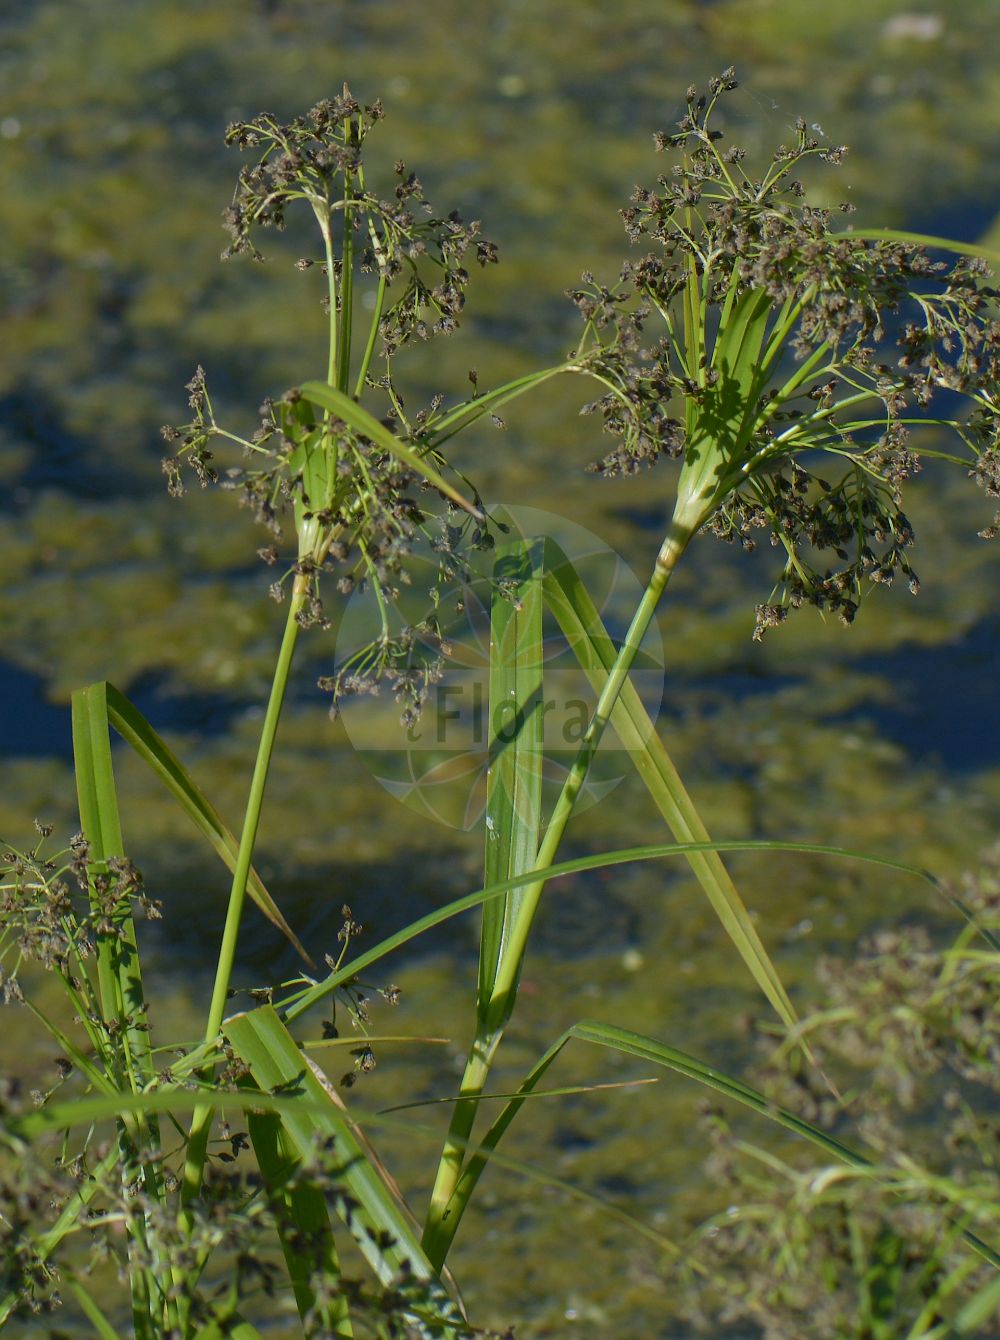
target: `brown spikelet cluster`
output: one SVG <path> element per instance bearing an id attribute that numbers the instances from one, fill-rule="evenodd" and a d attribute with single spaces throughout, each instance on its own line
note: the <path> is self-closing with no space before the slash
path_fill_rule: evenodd
<path id="1" fill-rule="evenodd" d="M 824 145 L 800 118 L 793 143 L 777 147 L 770 162 L 755 168 L 715 125 L 719 100 L 737 86 L 731 68 L 711 82 L 707 95 L 688 89 L 686 110 L 674 131 L 656 136 L 657 149 L 674 160 L 651 187 L 637 187 L 623 215 L 628 238 L 641 255 L 627 260 L 615 285 L 601 285 L 589 275 L 572 295 L 584 320 L 589 363 L 609 389 L 583 412 L 599 412 L 616 445 L 595 468 L 605 474 L 630 473 L 663 457 L 689 460 L 711 442 L 719 451 L 718 487 L 703 518 L 718 537 L 751 548 L 762 531 L 783 556 L 774 592 L 758 609 L 755 636 L 782 621 L 789 610 L 805 603 L 832 610 L 849 623 L 870 583 L 889 583 L 900 572 L 914 592 L 919 586 L 907 556 L 914 534 L 902 506 L 903 485 L 920 467 L 920 451 L 943 421 L 958 438 L 972 477 L 991 497 L 1000 494 L 1000 319 L 987 265 L 977 258 L 937 259 L 918 243 L 857 236 L 831 211 L 811 205 L 799 172 L 809 159 L 839 165 L 846 149 Z M 722 329 L 743 320 L 745 346 L 721 338 Z M 997 520 L 981 533 L 996 534 Z"/>

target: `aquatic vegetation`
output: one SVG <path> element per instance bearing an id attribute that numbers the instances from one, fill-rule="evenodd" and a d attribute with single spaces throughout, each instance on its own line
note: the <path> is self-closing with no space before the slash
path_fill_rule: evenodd
<path id="1" fill-rule="evenodd" d="M 902 925 L 882 930 L 859 946 L 852 959 L 826 958 L 819 965 L 824 1007 L 802 1024 L 827 1074 L 836 1077 L 839 1093 L 818 1085 L 784 1044 L 777 1048 L 762 1033 L 759 1078 L 768 1097 L 829 1128 L 861 1128 L 872 1159 L 868 1167 L 851 1169 L 812 1162 L 738 1138 L 718 1109 L 705 1109 L 713 1148 L 711 1170 L 731 1207 L 701 1228 L 693 1241 L 690 1316 L 711 1331 L 718 1317 L 751 1319 L 770 1337 L 798 1336 L 806 1324 L 817 1333 L 854 1337 L 993 1336 L 998 1334 L 996 1273 L 964 1247 L 960 1228 L 994 1242 L 998 1233 L 996 1088 L 998 959 L 995 944 L 980 948 L 972 926 L 939 943 L 924 927 Z M 995 853 L 958 891 L 963 906 L 982 928 L 997 931 L 997 866 Z"/>
<path id="2" fill-rule="evenodd" d="M 474 1333 L 445 1262 L 479 1179 L 524 1103 L 547 1093 L 538 1084 L 570 1041 L 583 1041 L 695 1080 L 768 1117 L 858 1171 L 869 1162 L 819 1122 L 659 1040 L 602 1020 L 577 1020 L 555 1040 L 513 1094 L 487 1094 L 488 1076 L 515 1009 L 534 918 L 550 880 L 628 862 L 684 857 L 733 946 L 809 1068 L 812 1044 L 721 855 L 762 844 L 712 840 L 630 678 L 643 637 L 689 544 L 705 528 L 750 548 L 759 529 L 785 554 L 775 594 L 757 609 L 758 633 L 804 603 L 853 619 L 865 584 L 914 578 L 902 489 L 924 455 L 956 463 L 992 496 L 998 493 L 1000 330 L 986 268 L 971 248 L 899 234 L 836 230 L 793 174 L 813 156 L 835 164 L 843 153 L 810 137 L 805 122 L 758 176 L 749 174 L 742 150 L 720 147 L 716 102 L 737 85 L 729 69 L 701 96 L 692 88 L 678 130 L 656 138 L 679 161 L 622 212 L 630 240 L 649 250 L 606 286 L 588 276 L 572 295 L 585 321 L 578 347 L 564 360 L 484 391 L 470 372 L 471 391 L 408 411 L 396 365 L 408 347 L 458 330 L 473 258 L 485 268 L 497 258 L 479 223 L 433 211 L 416 176 L 397 162 L 390 199 L 368 178 L 364 146 L 384 113 L 344 92 L 285 124 L 267 113 L 230 127 L 228 142 L 252 155 L 224 217 L 232 239 L 225 255 L 260 259 L 258 229 L 285 227 L 290 208 L 313 217 L 323 248 L 297 269 L 320 279 L 328 331 L 326 381 L 308 380 L 261 405 L 257 432 L 241 437 L 218 422 L 203 369 L 188 384 L 191 420 L 163 432 L 177 452 L 163 463 L 170 493 L 183 494 L 185 472 L 236 491 L 268 532 L 258 556 L 281 574 L 271 588 L 287 613 L 238 839 L 182 763 L 123 694 L 101 682 L 74 695 L 73 738 L 82 831 L 66 853 L 49 856 L 44 845 L 3 857 L 5 994 L 17 1000 L 22 959 L 56 975 L 87 1043 L 76 1044 L 58 1021 L 37 1015 L 67 1058 L 60 1082 L 28 1112 L 10 1103 L 2 1131 L 10 1156 L 26 1161 L 43 1135 L 68 1130 L 59 1157 L 55 1223 L 38 1226 L 39 1205 L 16 1176 L 5 1190 L 11 1237 L 0 1317 L 54 1303 L 56 1254 L 73 1296 L 100 1335 L 117 1333 L 81 1266 L 61 1250 L 84 1228 L 122 1266 L 136 1336 L 255 1336 L 261 1299 L 289 1290 L 304 1334 L 457 1336 Z M 294 935 L 254 866 L 261 812 L 300 633 L 329 630 L 328 602 L 363 586 L 377 607 L 381 632 L 320 682 L 334 701 L 390 683 L 407 727 L 428 704 L 448 632 L 436 614 L 400 635 L 391 620 L 418 536 L 430 542 L 442 581 L 460 571 L 471 550 L 495 550 L 490 697 L 512 707 L 513 731 L 496 728 L 485 810 L 484 885 L 358 952 L 359 927 L 345 904 L 338 952 L 320 969 Z M 617 442 L 598 469 L 626 473 L 665 458 L 679 461 L 658 554 L 624 640 L 615 644 L 578 570 L 550 536 L 514 537 L 446 458 L 451 439 L 553 379 L 583 377 L 600 389 L 590 406 Z M 421 1227 L 361 1127 L 387 1121 L 345 1101 L 309 1053 L 348 1046 L 342 1089 L 376 1063 L 366 1001 L 376 988 L 391 1005 L 399 988 L 367 985 L 367 970 L 405 942 L 474 907 L 482 907 L 479 974 L 470 1012 L 471 1046 L 451 1120 Z M 114 729 L 147 764 L 233 875 L 202 1040 L 154 1044 L 134 915 L 158 915 L 124 849 L 109 738 Z M 674 839 L 559 862 L 560 846 L 607 727 L 611 724 Z M 558 623 L 594 693 L 594 708 L 550 814 L 543 805 L 543 611 Z M 248 894 L 298 949 L 306 965 L 296 978 L 255 989 L 249 1007 L 229 1012 L 236 952 Z M 802 843 L 766 843 L 767 848 L 858 858 L 937 883 L 908 864 Z M 338 1244 L 346 1235 L 368 1265 L 371 1284 L 343 1277 Z M 997 1253 L 962 1220 L 954 1235 L 996 1268 Z M 484 1097 L 505 1103 L 477 1141 L 473 1137 Z M 340 1037 L 334 1001 L 361 1031 Z M 951 265 L 929 258 L 928 246 L 961 254 Z M 820 452 L 832 456 L 832 479 L 816 472 Z M 970 912 L 972 927 L 994 946 L 990 928 Z"/>

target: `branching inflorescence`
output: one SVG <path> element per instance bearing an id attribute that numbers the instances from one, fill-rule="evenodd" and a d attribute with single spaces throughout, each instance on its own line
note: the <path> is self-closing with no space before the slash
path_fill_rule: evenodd
<path id="1" fill-rule="evenodd" d="M 247 462 L 223 472 L 222 486 L 237 490 L 273 538 L 257 552 L 268 565 L 278 563 L 282 513 L 294 509 L 298 543 L 297 561 L 270 588 L 276 599 L 284 599 L 289 578 L 301 596 L 295 615 L 299 626 L 328 625 L 320 596 L 321 575 L 330 572 L 341 596 L 368 582 L 383 614 L 382 636 L 349 665 L 320 681 L 334 696 L 369 689 L 387 673 L 417 685 L 422 672 L 413 669 L 414 641 L 391 632 L 388 611 L 406 575 L 406 558 L 422 533 L 441 554 L 453 554 L 456 534 L 475 547 L 491 543 L 488 530 L 474 505 L 461 512 L 458 488 L 446 489 L 451 505 L 446 515 L 429 515 L 425 490 L 439 488 L 446 465 L 438 443 L 480 415 L 473 402 L 446 415 L 443 395 L 410 416 L 394 376 L 395 358 L 407 345 L 456 331 L 470 278 L 467 261 L 486 266 L 497 260 L 496 246 L 483 235 L 478 221 L 464 221 L 457 211 L 439 215 L 425 199 L 421 181 L 399 160 L 390 199 L 382 198 L 368 185 L 363 154 L 366 137 L 383 116 L 380 102 L 362 107 L 346 89 L 285 125 L 269 113 L 230 127 L 226 142 L 257 155 L 256 163 L 241 170 L 232 204 L 223 215 L 232 239 L 222 258 L 244 255 L 263 260 L 254 238 L 260 228 L 284 229 L 287 209 L 300 201 L 314 214 L 324 246 L 321 257 L 299 259 L 295 268 L 324 275 L 323 304 L 329 319 L 328 385 L 353 402 L 373 398 L 375 437 L 294 388 L 261 404 L 259 427 L 249 440 L 228 432 L 218 424 L 201 367 L 188 386 L 193 419 L 180 428 L 166 427 L 163 435 L 178 448 L 163 464 L 171 493 L 183 493 L 182 464 L 187 463 L 203 486 L 220 480 L 212 447 L 230 440 L 242 448 Z M 363 344 L 354 325 L 359 310 L 367 316 Z M 431 645 L 439 631 L 429 625 L 418 632 Z M 362 283 L 373 289 L 364 308 L 359 300 Z M 409 698 L 419 698 L 419 689 L 405 689 Z"/>
<path id="2" fill-rule="evenodd" d="M 831 211 L 809 204 L 798 171 L 812 158 L 837 165 L 846 150 L 822 145 L 799 118 L 792 146 L 780 146 L 761 176 L 751 176 L 743 149 L 722 147 L 713 120 L 717 102 L 737 84 L 730 69 L 712 81 L 708 97 L 688 89 L 687 110 L 674 133 L 656 135 L 657 148 L 677 159 L 652 188 L 638 187 L 623 214 L 628 237 L 646 253 L 626 263 L 616 286 L 600 286 L 589 275 L 573 296 L 600 349 L 590 364 L 607 381 L 608 392 L 585 410 L 599 411 L 618 444 L 595 468 L 607 474 L 629 473 L 666 455 L 683 461 L 675 519 L 684 535 L 705 524 L 722 538 L 753 548 L 753 531 L 764 529 L 785 557 L 771 600 L 758 607 L 756 637 L 803 602 L 832 610 L 850 622 L 867 581 L 889 583 L 899 571 L 918 588 L 907 554 L 914 532 L 902 508 L 902 486 L 928 454 L 960 462 L 992 497 L 1000 493 L 1000 324 L 985 262 L 962 256 L 951 264 L 932 259 L 922 245 L 833 230 Z M 965 459 L 913 443 L 911 429 L 943 424 L 957 431 L 969 454 Z M 956 393 L 970 403 L 966 418 L 953 418 Z M 830 477 L 818 471 L 818 452 L 832 456 Z"/>

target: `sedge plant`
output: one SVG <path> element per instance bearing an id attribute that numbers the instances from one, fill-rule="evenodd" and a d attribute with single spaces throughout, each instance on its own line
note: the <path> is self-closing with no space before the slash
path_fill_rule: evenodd
<path id="1" fill-rule="evenodd" d="M 231 254 L 259 258 L 259 229 L 283 227 L 290 208 L 314 217 L 322 246 L 297 268 L 319 278 L 329 327 L 323 374 L 262 405 L 258 430 L 247 439 L 221 426 L 201 368 L 189 384 L 191 420 L 164 433 L 176 451 L 164 464 L 171 493 L 183 493 L 185 471 L 238 492 L 270 534 L 258 553 L 278 574 L 271 591 L 285 606 L 285 623 L 238 837 L 137 709 L 109 684 L 84 689 L 74 698 L 74 739 L 82 834 L 63 857 L 40 845 L 5 856 L 6 951 L 55 971 L 88 1041 L 78 1046 L 56 1020 L 38 1015 L 65 1053 L 74 1089 L 42 1095 L 39 1112 L 4 1114 L 7 1154 L 26 1160 L 36 1138 L 53 1131 L 91 1132 L 64 1153 L 83 1175 L 55 1191 L 56 1221 L 36 1228 L 37 1206 L 18 1185 L 4 1198 L 11 1241 L 0 1321 L 52 1295 L 52 1261 L 98 1210 L 122 1226 L 135 1336 L 258 1335 L 247 1308 L 279 1286 L 290 1290 L 304 1335 L 461 1335 L 471 1331 L 446 1260 L 466 1206 L 509 1125 L 568 1041 L 580 1040 L 639 1057 L 768 1115 L 853 1168 L 866 1160 L 804 1118 L 663 1042 L 583 1019 L 556 1040 L 477 1142 L 473 1130 L 494 1057 L 512 1017 L 533 921 L 548 883 L 584 868 L 684 856 L 733 944 L 785 1027 L 797 1025 L 790 1000 L 723 862 L 723 851 L 755 844 L 712 842 L 629 676 L 676 565 L 704 529 L 748 547 L 769 534 L 782 562 L 772 594 L 756 608 L 758 636 L 804 603 L 852 620 L 865 586 L 902 576 L 916 588 L 901 490 L 925 455 L 959 464 L 993 495 L 1000 494 L 1000 329 L 985 266 L 970 247 L 951 265 L 931 258 L 926 239 L 852 231 L 809 203 L 797 174 L 811 159 L 840 160 L 800 127 L 761 172 L 750 170 L 740 149 L 721 146 L 716 104 L 736 83 L 727 70 L 703 97 L 691 89 L 680 126 L 656 141 L 674 165 L 622 211 L 636 253 L 610 286 L 587 276 L 573 295 L 585 325 L 570 357 L 493 389 L 409 410 L 395 369 L 407 346 L 452 333 L 461 321 L 471 260 L 489 266 L 497 254 L 477 223 L 434 212 L 417 177 L 399 162 L 387 198 L 367 175 L 364 144 L 383 114 L 345 91 L 286 124 L 268 113 L 230 128 L 229 141 L 250 155 L 226 215 Z M 549 536 L 497 547 L 490 698 L 515 701 L 521 728 L 497 755 L 487 791 L 485 886 L 352 956 L 353 921 L 346 911 L 342 952 L 320 977 L 304 948 L 301 979 L 226 1017 L 246 896 L 291 935 L 253 860 L 279 722 L 302 630 L 330 626 L 329 599 L 365 587 L 378 610 L 380 633 L 321 682 L 334 703 L 388 681 L 408 722 L 425 706 L 446 653 L 447 630 L 436 615 L 401 631 L 393 615 L 411 552 L 423 536 L 452 576 L 468 549 L 493 550 L 503 530 L 444 454 L 450 440 L 556 376 L 584 376 L 599 389 L 586 411 L 600 415 L 615 444 L 597 468 L 606 475 L 677 460 L 662 542 L 625 638 L 616 646 L 578 572 Z M 359 1011 L 358 974 L 434 924 L 482 907 L 480 963 L 468 1058 L 423 1224 L 412 1215 L 352 1110 L 316 1064 L 290 1030 L 337 993 Z M 161 1067 L 151 1048 L 134 911 L 155 911 L 124 851 L 109 740 L 113 728 L 153 770 L 232 873 L 226 919 L 202 1038 Z M 607 726 L 613 726 L 674 840 L 560 863 L 559 849 Z M 542 610 L 558 620 L 596 694 L 593 714 L 551 813 L 544 814 L 537 712 Z M 67 1267 L 70 1290 L 98 1334 L 117 1333 L 80 1271 Z M 372 1271 L 365 1285 L 344 1277 L 337 1244 L 348 1234 Z M 219 1147 L 234 1162 L 251 1146 L 258 1180 L 219 1174 Z M 238 1249 L 254 1232 L 271 1235 L 280 1263 Z M 959 1223 L 969 1248 L 996 1268 L 996 1251 Z M 217 1262 L 235 1249 L 238 1268 L 224 1287 Z M 227 1124 L 230 1112 L 246 1114 L 246 1133 Z M 5 991 L 21 991 L 8 964 Z"/>
<path id="2" fill-rule="evenodd" d="M 999 1232 L 996 1101 L 998 1037 L 996 995 L 1000 958 L 969 924 L 943 926 L 944 935 L 907 922 L 882 927 L 855 946 L 850 957 L 824 956 L 817 965 L 822 1006 L 801 1025 L 838 1080 L 837 1098 L 800 1065 L 786 1038 L 778 1046 L 762 1019 L 758 1040 L 763 1056 L 756 1070 L 768 1097 L 827 1127 L 849 1122 L 863 1127 L 872 1163 L 853 1168 L 792 1148 L 766 1147 L 740 1136 L 716 1104 L 704 1108 L 713 1171 L 729 1209 L 699 1226 L 688 1245 L 692 1269 L 686 1311 L 699 1333 L 713 1334 L 718 1316 L 752 1321 L 777 1338 L 810 1332 L 854 1339 L 924 1340 L 1000 1334 L 1000 1287 L 995 1271 L 963 1247 L 960 1225 L 994 1242 Z M 960 897 L 982 926 L 995 932 L 998 924 L 998 851 L 988 852 L 982 868 L 963 877 Z"/>
<path id="3" fill-rule="evenodd" d="M 762 174 L 750 175 L 741 148 L 724 146 L 714 120 L 719 99 L 737 87 L 732 69 L 712 81 L 707 97 L 689 88 L 686 113 L 673 133 L 657 135 L 657 148 L 675 160 L 652 189 L 637 188 L 622 218 L 639 256 L 627 262 L 616 285 L 601 285 L 589 275 L 573 296 L 582 314 L 589 369 L 607 388 L 584 412 L 598 413 L 617 444 L 595 468 L 603 473 L 633 472 L 666 457 L 679 461 L 672 513 L 649 580 L 624 641 L 608 667 L 590 723 L 541 840 L 534 868 L 542 873 L 554 859 L 592 761 L 671 575 L 695 536 L 703 529 L 752 549 L 760 532 L 768 533 L 782 560 L 773 592 L 756 610 L 755 638 L 805 603 L 851 622 L 867 585 L 903 577 L 915 593 L 919 585 L 908 556 L 914 533 L 902 506 L 902 488 L 927 456 L 961 465 L 995 497 L 1000 483 L 1000 327 L 983 257 L 963 255 L 950 266 L 930 258 L 924 245 L 904 235 L 835 231 L 831 212 L 808 204 L 800 173 L 812 157 L 836 166 L 846 150 L 821 146 L 800 118 L 792 146 L 780 146 Z M 541 876 L 523 892 L 493 981 L 484 997 L 461 1091 L 471 1100 L 457 1106 L 435 1189 L 425 1241 L 440 1256 L 464 1207 L 456 1195 L 476 1102 L 514 1003 L 518 973 L 545 880 Z M 713 869 L 702 882 L 724 920 L 740 922 L 738 948 L 786 1024 L 792 1024 L 790 1005 L 724 875 Z M 677 778 L 664 779 L 679 838 L 706 838 Z M 958 449 L 914 436 L 914 429 L 950 430 Z M 954 416 L 954 396 L 966 397 L 970 412 Z"/>

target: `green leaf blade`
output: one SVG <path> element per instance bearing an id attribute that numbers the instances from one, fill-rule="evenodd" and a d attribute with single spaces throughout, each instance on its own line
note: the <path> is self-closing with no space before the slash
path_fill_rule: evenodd
<path id="1" fill-rule="evenodd" d="M 105 692 L 108 720 L 118 734 L 151 769 L 178 803 L 181 808 L 230 871 L 235 869 L 238 851 L 238 841 L 194 780 L 184 765 L 130 700 L 109 682 L 102 686 Z M 248 892 L 260 910 L 286 937 L 308 964 L 315 965 L 281 913 L 256 870 L 251 868 L 248 883 Z"/>
<path id="2" fill-rule="evenodd" d="M 249 1110 L 247 1114 L 248 1131 L 259 1169 L 276 1216 L 277 1230 L 300 1320 L 320 1324 L 330 1335 L 350 1338 L 354 1334 L 345 1295 L 339 1291 L 329 1304 L 322 1304 L 317 1310 L 317 1297 L 311 1281 L 315 1272 L 320 1272 L 327 1281 L 340 1278 L 340 1267 L 325 1198 L 318 1188 L 306 1182 L 290 1187 L 286 1185 L 298 1162 L 288 1145 L 278 1113 Z"/>
<path id="3" fill-rule="evenodd" d="M 711 844 L 710 836 L 633 684 L 627 680 L 610 716 L 612 726 L 674 837 L 681 843 Z M 717 850 L 690 851 L 687 861 L 723 927 L 762 992 L 788 1028 L 794 1027 L 798 1020 L 785 989 Z M 616 653 L 596 606 L 568 557 L 551 540 L 546 543 L 545 588 L 546 602 L 556 617 L 581 666 L 598 692 L 606 680 Z"/>
<path id="4" fill-rule="evenodd" d="M 452 485 L 424 458 L 386 428 L 373 415 L 345 393 L 323 382 L 309 381 L 299 387 L 302 397 L 311 403 L 334 414 L 350 427 L 359 432 L 423 477 L 442 493 L 478 519 L 482 520 L 482 513 Z"/>
<path id="5" fill-rule="evenodd" d="M 110 745 L 110 730 L 106 685 L 98 683 L 73 693 L 71 705 L 74 765 L 82 830 L 88 845 L 90 897 L 95 909 L 99 903 L 93 876 L 108 873 L 109 862 L 126 857 Z M 110 916 L 115 929 L 96 937 L 98 981 L 103 1020 L 121 1030 L 122 1045 L 121 1058 L 126 1071 L 120 1078 L 134 1089 L 149 1081 L 154 1074 L 148 1030 L 144 1026 L 145 998 L 143 992 L 139 954 L 131 905 L 122 901 Z"/>
<path id="6" fill-rule="evenodd" d="M 487 887 L 535 868 L 541 823 L 544 710 L 541 574 L 539 546 L 518 540 L 498 550 L 494 570 L 495 586 L 491 612 L 489 699 L 489 757 L 487 785 L 484 881 Z M 523 891 L 515 888 L 503 899 L 483 904 L 477 1005 L 481 1023 L 485 1020 L 512 923 L 516 918 Z"/>
<path id="7" fill-rule="evenodd" d="M 416 1221 L 364 1137 L 352 1122 L 332 1087 L 319 1076 L 270 1005 L 230 1018 L 223 1028 L 233 1050 L 248 1066 L 256 1084 L 266 1093 L 278 1088 L 285 1097 L 281 1117 L 283 1131 L 300 1158 L 309 1159 L 317 1144 L 333 1140 L 347 1197 L 339 1201 L 338 1211 L 363 1255 L 383 1284 L 398 1283 L 404 1276 L 422 1287 L 439 1315 L 437 1322 L 447 1328 L 462 1321 L 458 1307 L 424 1253 Z"/>
<path id="8" fill-rule="evenodd" d="M 988 246 L 905 230 L 877 227 L 873 228 L 852 228 L 843 232 L 831 234 L 831 238 L 839 240 L 863 240 L 911 243 L 916 245 L 963 255 L 978 257 L 994 264 L 1000 265 L 1000 250 Z"/>
<path id="9" fill-rule="evenodd" d="M 291 1022 L 328 997 L 341 984 L 418 936 L 452 918 L 508 893 L 511 889 L 527 886 L 543 877 L 547 883 L 584 871 L 607 868 L 632 862 L 716 852 L 784 852 L 844 858 L 905 874 L 928 883 L 936 892 L 947 899 L 947 895 L 936 878 L 920 867 L 854 850 L 813 843 L 745 839 L 682 843 L 654 844 L 606 852 L 596 856 L 576 858 L 517 876 L 500 884 L 465 895 L 411 922 L 313 985 L 296 992 L 280 1004 L 284 1020 Z"/>

